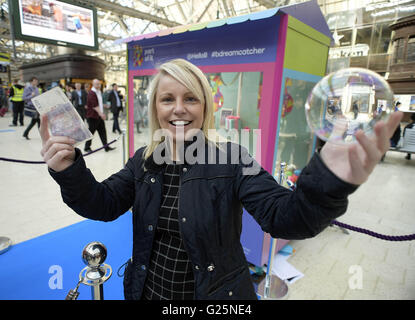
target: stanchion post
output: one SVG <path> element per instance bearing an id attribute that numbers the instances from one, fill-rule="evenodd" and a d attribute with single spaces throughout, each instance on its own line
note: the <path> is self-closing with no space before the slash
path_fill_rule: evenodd
<path id="1" fill-rule="evenodd" d="M 107 256 L 107 250 L 105 246 L 101 243 L 95 241 L 90 243 L 84 247 L 82 254 L 82 258 L 87 267 L 82 270 L 80 274 L 80 279 L 83 279 L 82 283 L 92 286 L 91 287 L 92 300 L 104 300 L 103 283 L 110 278 L 112 273 L 112 269 L 109 265 L 103 264 Z M 85 276 L 83 276 L 83 272 L 85 269 Z M 109 269 L 109 275 L 106 274 Z"/>
<path id="2" fill-rule="evenodd" d="M 259 286 L 258 291 L 263 294 L 263 299 L 281 299 L 286 295 L 288 291 L 288 287 L 286 283 L 278 277 L 274 275 L 272 275 L 272 271 L 277 248 L 277 239 L 271 237 L 269 255 L 268 259 L 267 270 L 265 278 Z M 280 185 L 283 185 L 283 179 L 285 175 L 285 171 L 286 163 L 281 162 L 280 167 L 279 177 L 278 181 Z"/>
<path id="3" fill-rule="evenodd" d="M 92 281 L 93 284 L 91 288 L 92 298 L 92 300 L 104 300 L 103 286 L 104 285 L 99 283 L 99 280 L 96 280 Z"/>
<path id="4" fill-rule="evenodd" d="M 82 283 L 91 287 L 92 300 L 103 300 L 104 298 L 103 284 L 112 276 L 112 268 L 104 262 L 107 256 L 107 249 L 102 243 L 94 241 L 85 246 L 82 252 L 82 259 L 87 266 L 83 269 L 81 271 L 79 275 L 79 281 L 75 289 L 69 291 L 65 300 L 76 300 L 79 295 L 78 288 Z"/>
<path id="5" fill-rule="evenodd" d="M 126 160 L 126 152 L 125 147 L 126 143 L 125 142 L 126 134 L 126 130 L 124 129 L 122 129 L 122 145 L 123 161 L 123 167 L 125 166 Z"/>
<path id="6" fill-rule="evenodd" d="M 12 243 L 10 238 L 1 236 L 0 239 L 0 254 L 2 254 L 9 250 L 11 246 Z"/>

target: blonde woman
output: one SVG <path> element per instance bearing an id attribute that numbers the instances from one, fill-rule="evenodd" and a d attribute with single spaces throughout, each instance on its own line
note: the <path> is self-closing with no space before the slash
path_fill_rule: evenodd
<path id="1" fill-rule="evenodd" d="M 147 146 L 139 149 L 122 170 L 100 183 L 96 181 L 86 166 L 80 150 L 73 147 L 74 141 L 66 137 L 53 137 L 49 135 L 46 117 L 42 119 L 41 133 L 43 144 L 41 154 L 48 165 L 50 174 L 60 186 L 64 202 L 80 215 L 91 219 L 112 221 L 133 207 L 133 253 L 127 264 L 124 276 L 124 294 L 126 299 L 257 299 L 240 239 L 243 206 L 251 214 L 264 231 L 277 238 L 298 239 L 313 237 L 346 211 L 348 195 L 364 182 L 389 146 L 389 140 L 402 115 L 395 112 L 388 122 L 376 124 L 374 138 L 366 137 L 362 131 L 357 133 L 358 144 L 340 148 L 327 142 L 320 153 L 315 154 L 301 174 L 296 191 L 292 192 L 278 185 L 271 175 L 261 168 L 254 174 L 244 174 L 244 169 L 256 164 L 244 149 L 229 143 L 220 148 L 209 136 L 208 131 L 213 128 L 213 107 L 211 90 L 205 77 L 199 69 L 185 60 L 178 59 L 160 65 L 158 73 L 152 81 L 149 105 L 150 140 Z M 235 150 L 240 152 L 237 162 L 231 161 Z M 225 156 L 225 162 L 216 162 L 221 156 Z M 211 155 L 212 147 L 217 152 Z"/>

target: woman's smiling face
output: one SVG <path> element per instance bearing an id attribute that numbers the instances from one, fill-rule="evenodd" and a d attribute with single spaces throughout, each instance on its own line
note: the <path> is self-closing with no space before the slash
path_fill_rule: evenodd
<path id="1" fill-rule="evenodd" d="M 171 76 L 163 74 L 160 78 L 156 95 L 156 104 L 157 118 L 162 129 L 168 130 L 171 134 L 174 142 L 178 139 L 183 140 L 183 135 L 187 139 L 194 134 L 188 132 L 192 129 L 201 129 L 203 124 L 204 116 L 204 106 L 200 100 L 187 88 Z"/>

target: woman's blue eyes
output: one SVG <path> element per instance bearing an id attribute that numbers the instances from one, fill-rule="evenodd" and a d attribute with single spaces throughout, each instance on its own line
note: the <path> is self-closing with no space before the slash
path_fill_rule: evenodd
<path id="1" fill-rule="evenodd" d="M 187 97 L 183 100 L 186 102 L 192 102 L 192 103 L 200 101 L 197 98 L 193 97 Z M 160 101 L 165 102 L 173 102 L 174 100 L 173 98 L 169 97 L 168 98 L 164 98 Z"/>

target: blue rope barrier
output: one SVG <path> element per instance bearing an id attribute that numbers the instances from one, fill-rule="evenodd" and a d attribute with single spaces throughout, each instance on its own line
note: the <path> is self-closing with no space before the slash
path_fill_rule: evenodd
<path id="1" fill-rule="evenodd" d="M 8 158 L 0 157 L 0 160 L 3 161 L 18 163 L 33 164 L 45 164 L 45 162 L 43 161 L 30 161 L 24 160 L 12 159 Z M 88 156 L 107 147 L 115 142 L 120 138 L 118 136 L 118 138 L 103 146 L 90 152 L 83 154 L 83 156 Z"/>

